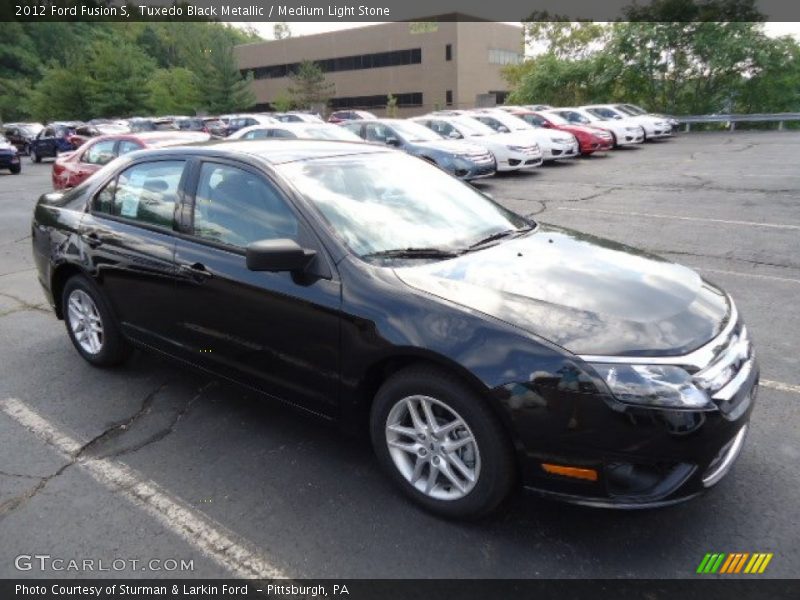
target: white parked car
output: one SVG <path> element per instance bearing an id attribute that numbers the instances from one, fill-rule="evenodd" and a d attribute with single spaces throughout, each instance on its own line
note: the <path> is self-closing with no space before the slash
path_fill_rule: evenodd
<path id="1" fill-rule="evenodd" d="M 283 113 L 276 113 L 272 116 L 280 122 L 289 123 L 323 123 L 325 122 L 319 115 L 310 113 L 295 111 Z"/>
<path id="2" fill-rule="evenodd" d="M 542 150 L 544 161 L 551 161 L 569 158 L 576 158 L 579 154 L 579 146 L 575 136 L 567 132 L 535 127 L 526 121 L 499 109 L 477 109 L 469 113 L 470 117 L 488 126 L 498 133 L 511 133 L 530 140 L 538 144 Z"/>
<path id="3" fill-rule="evenodd" d="M 642 126 L 633 121 L 624 119 L 618 120 L 599 117 L 579 108 L 561 107 L 541 112 L 548 114 L 554 114 L 561 117 L 574 124 L 592 126 L 607 130 L 612 134 L 615 147 L 640 143 L 644 142 L 644 130 Z"/>
<path id="4" fill-rule="evenodd" d="M 413 118 L 412 121 L 421 124 L 442 136 L 449 139 L 457 139 L 464 140 L 490 151 L 495 157 L 497 171 L 513 171 L 523 169 L 531 169 L 542 165 L 543 155 L 541 149 L 537 144 L 510 133 L 499 134 L 486 125 L 465 116 L 453 115 L 430 114 L 425 116 Z"/>
<path id="5" fill-rule="evenodd" d="M 639 106 L 628 103 L 622 103 L 620 104 L 614 104 L 613 106 L 626 114 L 631 116 L 644 115 L 661 119 L 666 120 L 671 127 L 671 133 L 675 133 L 680 123 L 674 116 L 649 112 L 645 109 Z"/>
<path id="6" fill-rule="evenodd" d="M 280 122 L 275 124 L 255 125 L 243 128 L 230 135 L 227 139 L 242 139 L 246 140 L 257 139 L 305 139 L 351 141 L 363 142 L 359 136 L 339 126 L 322 122 L 307 123 L 303 122 Z"/>
<path id="7" fill-rule="evenodd" d="M 624 120 L 629 120 L 634 121 L 644 128 L 645 139 L 654 139 L 668 136 L 671 134 L 672 128 L 666 119 L 645 115 L 631 115 L 614 105 L 608 104 L 590 105 L 580 107 L 588 112 L 597 116 L 609 119 Z"/>

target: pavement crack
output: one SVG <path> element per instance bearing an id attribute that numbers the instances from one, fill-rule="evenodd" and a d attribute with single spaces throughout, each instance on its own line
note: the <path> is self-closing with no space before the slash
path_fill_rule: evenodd
<path id="1" fill-rule="evenodd" d="M 71 459 L 70 461 L 61 466 L 58 470 L 51 474 L 40 478 L 37 484 L 23 493 L 9 499 L 0 504 L 0 522 L 15 510 L 23 506 L 44 489 L 51 480 L 59 476 L 68 468 L 74 464 L 76 459 Z"/>
<path id="2" fill-rule="evenodd" d="M 43 476 L 26 474 L 11 472 L 0 470 L 0 476 L 15 478 L 20 478 L 38 480 L 45 478 Z"/>
<path id="3" fill-rule="evenodd" d="M 115 423 L 87 442 L 75 453 L 74 457 L 77 461 L 87 452 L 98 445 L 128 430 L 136 421 L 149 412 L 156 396 L 167 385 L 166 381 L 147 394 L 145 396 L 138 411 L 127 419 L 123 421 Z"/>
<path id="4" fill-rule="evenodd" d="M 115 433 L 126 429 L 149 410 L 157 393 L 166 386 L 166 381 L 145 396 L 138 411 L 124 421 L 112 425 L 84 444 L 76 451 L 70 455 L 68 461 L 52 474 L 41 477 L 33 477 L 39 479 L 37 484 L 23 493 L 9 499 L 0 504 L 0 522 L 9 514 L 23 506 L 43 490 L 50 481 L 60 476 L 70 467 L 81 461 L 85 453 L 95 446 Z"/>
<path id="5" fill-rule="evenodd" d="M 33 311 L 48 313 L 50 312 L 41 304 L 32 304 L 14 295 L 4 292 L 0 292 L 0 296 L 10 299 L 20 305 L 20 307 L 7 310 L 0 313 L 0 318 L 16 312 Z"/>
<path id="6" fill-rule="evenodd" d="M 136 445 L 105 455 L 104 458 L 114 458 L 138 452 L 144 448 L 162 440 L 175 431 L 180 421 L 188 414 L 192 407 L 202 396 L 208 389 L 216 386 L 217 381 L 210 381 L 199 388 L 196 394 L 188 400 L 184 406 L 177 412 L 169 424 L 162 429 Z"/>

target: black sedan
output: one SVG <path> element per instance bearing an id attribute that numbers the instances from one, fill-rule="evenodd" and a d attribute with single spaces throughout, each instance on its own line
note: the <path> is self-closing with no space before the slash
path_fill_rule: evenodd
<path id="1" fill-rule="evenodd" d="M 345 142 L 285 140 L 236 142 L 135 152 L 118 158 L 70 192 L 44 194 L 34 210 L 32 244 L 41 284 L 79 354 L 95 366 L 113 365 L 125 359 L 133 346 L 157 351 L 338 423 L 346 432 L 369 431 L 377 457 L 391 478 L 416 502 L 441 515 L 464 518 L 488 513 L 507 497 L 515 483 L 551 497 L 598 506 L 635 507 L 658 506 L 686 499 L 712 486 L 726 474 L 742 448 L 757 389 L 758 369 L 745 326 L 729 296 L 689 269 L 618 244 L 573 231 L 539 224 L 502 208 L 476 190 L 423 161 L 388 148 Z"/>

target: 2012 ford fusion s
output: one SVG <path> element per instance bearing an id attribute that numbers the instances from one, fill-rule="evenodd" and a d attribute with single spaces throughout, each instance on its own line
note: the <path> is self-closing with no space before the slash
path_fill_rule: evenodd
<path id="1" fill-rule="evenodd" d="M 634 508 L 664 505 L 694 496 L 723 478 L 742 449 L 756 395 L 758 369 L 745 326 L 730 296 L 689 269 L 630 248 L 574 231 L 543 225 L 513 213 L 434 166 L 392 149 L 347 142 L 285 140 L 240 142 L 140 151 L 118 158 L 74 190 L 46 194 L 38 201 L 33 221 L 33 250 L 42 286 L 80 356 L 96 366 L 120 363 L 134 346 L 168 355 L 339 423 L 345 430 L 369 432 L 379 462 L 402 490 L 425 508 L 448 517 L 474 517 L 495 509 L 517 484 L 555 498 L 597 506 Z"/>

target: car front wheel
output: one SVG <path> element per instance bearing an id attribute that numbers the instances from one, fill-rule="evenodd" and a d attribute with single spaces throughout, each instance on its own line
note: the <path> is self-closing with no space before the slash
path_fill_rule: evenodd
<path id="1" fill-rule="evenodd" d="M 77 350 L 86 361 L 96 366 L 110 366 L 118 364 L 125 360 L 130 352 L 129 346 L 119 331 L 101 291 L 84 276 L 77 275 L 67 280 L 62 297 L 62 311 L 69 337 Z"/>
<path id="2" fill-rule="evenodd" d="M 399 372 L 386 381 L 376 395 L 371 412 L 371 436 L 374 449 L 383 467 L 406 494 L 430 511 L 448 518 L 476 518 L 491 512 L 508 496 L 514 479 L 515 468 L 512 447 L 505 431 L 484 400 L 454 376 L 427 367 L 412 367 Z"/>

